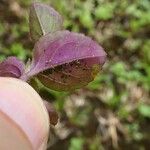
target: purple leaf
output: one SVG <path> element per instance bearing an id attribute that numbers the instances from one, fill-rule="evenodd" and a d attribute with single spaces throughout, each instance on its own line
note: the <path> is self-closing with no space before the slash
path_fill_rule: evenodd
<path id="1" fill-rule="evenodd" d="M 3 77 L 9 77 L 20 78 L 21 76 L 24 72 L 24 66 L 23 62 L 19 60 L 15 57 L 8 57 L 6 60 L 0 63 L 0 76 Z"/>
<path id="2" fill-rule="evenodd" d="M 85 36 L 82 34 L 75 33 L 67 31 L 59 31 L 52 34 L 48 34 L 40 39 L 36 44 L 34 50 L 33 60 L 32 67 L 29 73 L 27 74 L 30 76 L 37 75 L 37 76 L 43 84 L 53 89 L 58 90 L 64 90 L 64 91 L 68 90 L 72 90 L 86 85 L 93 80 L 95 76 L 100 70 L 105 61 L 106 57 L 106 54 L 102 47 L 100 46 L 90 38 Z"/>
<path id="3" fill-rule="evenodd" d="M 51 33 L 61 29 L 62 28 L 62 24 L 63 22 L 62 18 L 57 11 L 56 11 L 51 7 L 45 4 L 39 3 L 40 2 L 36 2 L 32 4 L 30 8 L 29 22 L 30 28 L 30 35 L 33 41 L 37 41 L 41 36 L 47 34 L 47 33 Z"/>

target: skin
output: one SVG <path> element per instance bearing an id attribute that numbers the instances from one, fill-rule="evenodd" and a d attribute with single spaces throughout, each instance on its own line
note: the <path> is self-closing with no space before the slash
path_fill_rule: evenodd
<path id="1" fill-rule="evenodd" d="M 11 146 L 11 150 L 19 150 L 24 148 L 26 150 L 46 150 L 47 143 L 49 132 L 49 118 L 48 113 L 44 104 L 41 98 L 31 86 L 24 82 L 20 80 L 12 78 L 6 78 L 0 77 L 0 134 L 0 145 L 0 149 L 10 150 L 10 144 Z"/>

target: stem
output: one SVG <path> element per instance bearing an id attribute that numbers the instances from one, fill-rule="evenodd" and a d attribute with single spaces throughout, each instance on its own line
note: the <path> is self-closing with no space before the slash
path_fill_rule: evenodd
<path id="1" fill-rule="evenodd" d="M 30 79 L 30 75 L 29 77 L 27 73 L 23 74 L 20 78 L 22 80 L 26 82 Z"/>

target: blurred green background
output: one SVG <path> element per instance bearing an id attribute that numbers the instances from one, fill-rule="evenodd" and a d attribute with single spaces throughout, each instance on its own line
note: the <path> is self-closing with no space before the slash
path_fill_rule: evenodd
<path id="1" fill-rule="evenodd" d="M 148 0 L 40 0 L 49 4 L 50 4 L 64 17 L 64 27 L 69 30 L 77 32 L 81 32 L 99 42 L 105 49 L 108 54 L 108 60 L 105 65 L 102 72 L 96 77 L 95 81 L 84 88 L 70 93 L 61 93 L 49 90 L 44 87 L 40 87 L 40 94 L 43 98 L 52 102 L 58 111 L 59 112 L 60 120 L 57 126 L 51 128 L 51 141 L 49 144 L 49 149 L 54 150 L 111 150 L 116 149 L 125 150 L 129 149 L 136 150 L 148 150 L 150 146 L 150 1 Z M 32 0 L 0 0 L 0 62 L 8 56 L 14 55 L 26 62 L 30 59 L 33 47 L 34 46 L 29 37 L 28 16 L 28 10 Z"/>

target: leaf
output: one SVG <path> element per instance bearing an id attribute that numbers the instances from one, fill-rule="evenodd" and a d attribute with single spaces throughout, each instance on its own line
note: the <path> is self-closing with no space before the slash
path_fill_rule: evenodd
<path id="1" fill-rule="evenodd" d="M 45 4 L 39 3 L 40 2 L 36 2 L 32 4 L 30 8 L 29 20 L 30 32 L 31 39 L 34 41 L 36 41 L 42 36 L 48 33 L 51 33 L 61 29 L 62 27 L 63 22 L 62 18 L 57 11 L 56 11 L 51 7 Z"/>
<path id="2" fill-rule="evenodd" d="M 88 65 L 92 64 L 97 62 L 103 65 L 105 61 L 106 57 L 106 54 L 102 47 L 100 46 L 94 41 L 90 38 L 85 36 L 82 34 L 66 31 L 58 31 L 53 34 L 48 34 L 40 39 L 35 45 L 33 54 L 32 73 L 36 74 L 47 69 L 56 67 L 63 64 L 72 62 L 78 60 L 86 59 L 90 59 L 93 61 L 87 61 Z"/>
<path id="3" fill-rule="evenodd" d="M 84 138 L 80 137 L 75 137 L 71 138 L 69 149 L 70 150 L 82 150 L 85 142 Z"/>
<path id="4" fill-rule="evenodd" d="M 114 3 L 106 3 L 98 6 L 95 11 L 95 15 L 97 19 L 105 20 L 112 19 L 114 15 L 114 11 L 116 6 L 116 2 L 112 2 Z"/>
<path id="5" fill-rule="evenodd" d="M 19 78 L 24 72 L 24 66 L 23 62 L 19 60 L 15 57 L 8 57 L 6 60 L 0 63 L 0 76 L 3 77 L 10 77 Z"/>
<path id="6" fill-rule="evenodd" d="M 67 31 L 59 31 L 52 34 L 48 34 L 40 39 L 36 44 L 34 50 L 32 67 L 28 75 L 31 76 L 37 75 L 41 82 L 52 89 L 61 91 L 72 90 L 86 85 L 93 80 L 96 74 L 97 74 L 104 63 L 106 58 L 106 54 L 102 47 L 100 46 L 90 38 L 85 36 L 82 34 L 75 33 Z"/>
<path id="7" fill-rule="evenodd" d="M 140 105 L 138 109 L 140 114 L 144 117 L 150 118 L 150 106 L 148 105 L 143 104 L 141 105 Z"/>

